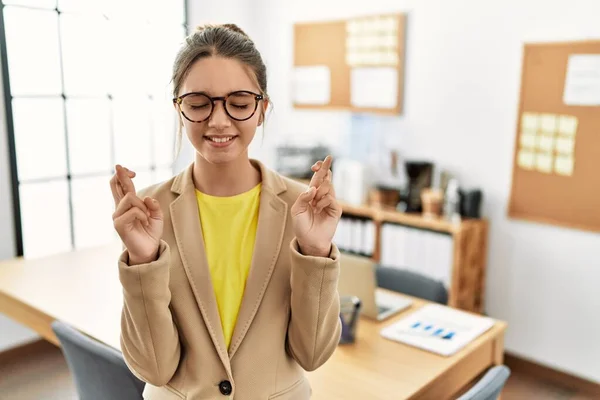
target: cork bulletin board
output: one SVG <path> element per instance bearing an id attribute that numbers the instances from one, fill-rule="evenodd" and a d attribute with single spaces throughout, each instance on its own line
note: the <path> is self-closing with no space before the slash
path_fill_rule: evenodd
<path id="1" fill-rule="evenodd" d="M 510 217 L 591 231 L 600 231 L 600 41 L 528 44 L 524 47 L 519 110 L 518 115 L 513 166 L 512 185 L 508 213 Z"/>
<path id="2" fill-rule="evenodd" d="M 348 19 L 335 21 L 300 23 L 294 25 L 294 61 L 293 104 L 296 109 L 326 109 L 347 110 L 357 112 L 369 112 L 387 115 L 397 115 L 402 113 L 403 106 L 406 16 L 402 14 L 389 14 Z"/>

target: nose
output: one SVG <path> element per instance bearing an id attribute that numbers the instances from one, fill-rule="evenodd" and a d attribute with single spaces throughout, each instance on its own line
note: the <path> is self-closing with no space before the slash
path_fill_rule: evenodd
<path id="1" fill-rule="evenodd" d="M 215 101 L 214 108 L 212 114 L 208 122 L 208 126 L 218 130 L 222 130 L 231 126 L 231 121 L 225 110 L 225 105 L 223 101 Z"/>

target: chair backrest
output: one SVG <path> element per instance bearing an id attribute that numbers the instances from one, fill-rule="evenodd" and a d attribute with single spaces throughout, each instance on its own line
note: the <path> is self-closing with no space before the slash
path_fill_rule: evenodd
<path id="1" fill-rule="evenodd" d="M 53 321 L 52 328 L 59 340 L 67 363 L 75 382 L 80 400 L 123 400 L 142 399 L 142 392 L 146 384 L 133 375 L 125 363 L 121 353 L 81 333 L 67 324 L 60 321 Z"/>
<path id="2" fill-rule="evenodd" d="M 499 396 L 510 374 L 510 369 L 506 366 L 501 365 L 490 368 L 486 373 L 475 385 L 460 397 L 456 400 L 496 400 Z"/>
<path id="3" fill-rule="evenodd" d="M 376 270 L 377 284 L 379 287 L 417 297 L 441 304 L 447 304 L 448 298 L 448 293 L 442 282 L 438 281 L 415 272 L 393 267 L 388 267 L 381 265 L 377 265 Z"/>

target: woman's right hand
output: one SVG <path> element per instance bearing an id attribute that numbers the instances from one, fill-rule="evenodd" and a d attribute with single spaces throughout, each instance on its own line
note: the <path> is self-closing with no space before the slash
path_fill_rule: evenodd
<path id="1" fill-rule="evenodd" d="M 158 201 L 149 197 L 142 199 L 138 197 L 132 180 L 136 173 L 117 164 L 115 173 L 109 182 L 115 203 L 115 211 L 113 215 L 113 224 L 129 254 L 129 265 L 135 265 L 148 263 L 156 260 L 158 256 L 159 246 L 163 231 L 163 215 Z"/>

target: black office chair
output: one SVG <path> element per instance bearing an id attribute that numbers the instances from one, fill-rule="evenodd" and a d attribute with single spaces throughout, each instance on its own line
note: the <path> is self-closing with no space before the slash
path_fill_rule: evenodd
<path id="1" fill-rule="evenodd" d="M 456 400 L 496 400 L 499 396 L 511 372 L 507 366 L 499 365 L 489 369 L 486 373 L 475 385 L 459 398 Z"/>
<path id="2" fill-rule="evenodd" d="M 448 298 L 448 293 L 442 282 L 433 279 L 411 271 L 381 265 L 377 265 L 376 269 L 377 285 L 382 288 L 417 297 L 441 304 L 447 304 Z"/>
<path id="3" fill-rule="evenodd" d="M 68 325 L 60 321 L 53 321 L 52 328 L 59 340 L 67 363 L 75 382 L 78 394 L 80 400 L 126 400 L 143 399 L 142 394 L 145 384 L 132 374 L 125 363 L 121 353 L 85 335 Z"/>

